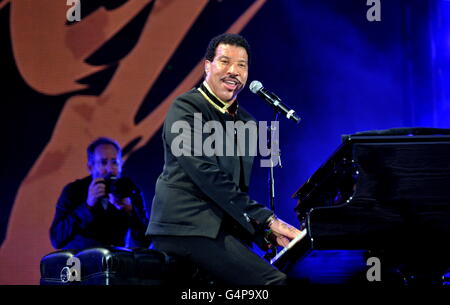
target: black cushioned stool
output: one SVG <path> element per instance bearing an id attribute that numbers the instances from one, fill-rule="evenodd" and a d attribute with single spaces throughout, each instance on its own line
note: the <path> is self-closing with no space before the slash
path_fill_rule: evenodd
<path id="1" fill-rule="evenodd" d="M 98 247 L 79 250 L 62 250 L 50 253 L 43 257 L 40 264 L 41 277 L 40 281 L 41 285 L 130 285 L 193 284 L 202 284 L 203 279 L 199 277 L 199 273 L 196 267 L 160 251 L 142 248 L 135 248 L 131 249 L 116 247 Z"/>
<path id="2" fill-rule="evenodd" d="M 67 266 L 68 260 L 73 257 L 79 251 L 75 250 L 62 250 L 54 252 L 48 254 L 41 259 L 40 268 L 41 276 L 40 283 L 47 285 L 60 285 L 65 283 L 67 281 L 61 279 L 61 275 L 64 271 Z"/>

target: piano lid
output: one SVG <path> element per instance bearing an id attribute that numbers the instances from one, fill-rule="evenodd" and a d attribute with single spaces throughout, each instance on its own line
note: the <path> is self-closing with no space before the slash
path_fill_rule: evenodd
<path id="1" fill-rule="evenodd" d="M 321 165 L 318 169 L 292 196 L 292 198 L 302 200 L 308 200 L 312 192 L 323 186 L 325 182 L 341 174 L 343 170 L 348 169 L 353 166 L 354 160 L 352 160 L 352 145 L 356 143 L 396 143 L 419 142 L 446 142 L 450 141 L 450 129 L 414 127 L 412 128 L 396 128 L 381 130 L 375 130 L 360 132 L 349 135 L 342 135 L 342 143 L 335 151 L 326 162 Z"/>

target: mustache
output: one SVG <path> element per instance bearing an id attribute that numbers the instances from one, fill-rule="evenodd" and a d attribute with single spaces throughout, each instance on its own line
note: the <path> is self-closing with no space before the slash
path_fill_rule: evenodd
<path id="1" fill-rule="evenodd" d="M 220 79 L 223 81 L 235 81 L 238 85 L 242 85 L 242 83 L 237 77 L 233 76 L 226 76 Z"/>

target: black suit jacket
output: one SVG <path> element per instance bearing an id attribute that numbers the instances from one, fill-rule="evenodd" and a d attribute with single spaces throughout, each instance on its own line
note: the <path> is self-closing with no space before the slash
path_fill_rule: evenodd
<path id="1" fill-rule="evenodd" d="M 253 117 L 241 107 L 237 110 L 235 117 L 220 111 L 207 101 L 197 89 L 193 89 L 177 98 L 172 104 L 165 121 L 162 135 L 165 154 L 165 162 L 162 174 L 157 179 L 155 192 L 147 234 L 154 235 L 200 236 L 215 238 L 224 218 L 230 219 L 237 227 L 251 237 L 255 237 L 262 225 L 273 212 L 261 204 L 249 198 L 246 192 L 248 188 L 253 159 L 248 150 L 249 134 L 245 137 L 246 154 L 241 157 L 236 154 L 236 149 L 243 149 L 244 145 L 237 140 L 234 132 L 226 133 L 226 125 L 238 121 L 244 123 L 251 122 L 256 128 L 256 123 Z M 224 131 L 223 143 L 215 142 L 215 148 L 218 152 L 210 157 L 190 147 L 185 147 L 184 152 L 191 155 L 180 155 L 175 150 L 180 146 L 180 140 L 191 141 L 192 147 L 200 138 L 201 144 L 209 144 L 208 139 L 212 133 L 203 133 L 195 128 L 194 117 L 201 115 L 202 123 L 214 121 L 221 125 Z M 235 152 L 234 156 L 226 156 L 227 141 L 234 141 Z"/>

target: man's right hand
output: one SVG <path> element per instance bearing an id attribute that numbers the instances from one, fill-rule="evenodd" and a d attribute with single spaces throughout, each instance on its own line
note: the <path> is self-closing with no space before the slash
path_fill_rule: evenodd
<path id="1" fill-rule="evenodd" d="M 274 236 L 276 241 L 279 246 L 285 247 L 289 244 L 291 240 L 298 236 L 301 232 L 300 230 L 289 224 L 285 222 L 280 219 L 275 217 L 273 222 L 271 223 L 270 228 L 272 231 L 273 236 Z"/>
<path id="2" fill-rule="evenodd" d="M 90 208 L 94 206 L 99 200 L 102 197 L 106 195 L 105 184 L 106 183 L 101 183 L 105 180 L 102 178 L 95 178 L 91 183 L 88 190 L 87 204 Z"/>

